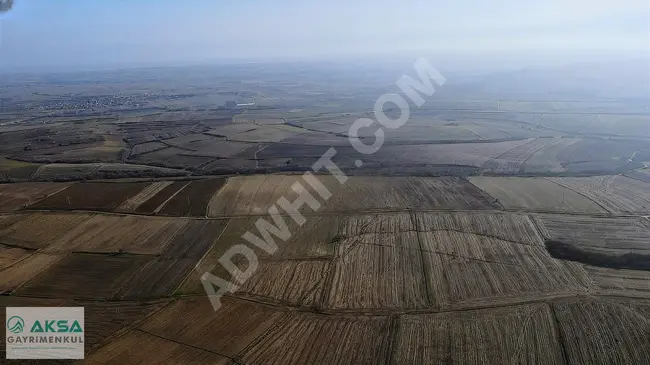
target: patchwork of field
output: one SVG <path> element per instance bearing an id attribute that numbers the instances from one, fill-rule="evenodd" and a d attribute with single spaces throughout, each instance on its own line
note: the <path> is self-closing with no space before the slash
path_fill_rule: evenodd
<path id="1" fill-rule="evenodd" d="M 576 182 L 594 178 L 549 178 L 471 177 L 469 182 L 461 178 L 351 177 L 343 186 L 331 176 L 320 180 L 333 194 L 327 202 L 299 175 L 257 175 L 182 181 L 76 183 L 24 210 L 0 215 L 0 301 L 4 305 L 83 305 L 87 312 L 87 361 L 91 363 L 123 363 L 125 356 L 142 362 L 226 364 L 437 364 L 441 363 L 490 364 L 641 364 L 650 361 L 645 344 L 650 340 L 650 271 L 618 270 L 551 257 L 544 243 L 555 239 L 588 249 L 614 254 L 650 254 L 650 221 L 641 215 L 631 216 L 624 193 L 608 194 L 579 190 Z M 292 203 L 298 196 L 291 186 L 298 180 L 324 206 L 315 213 L 307 207 L 303 223 L 286 214 L 272 217 L 265 213 L 284 195 Z M 249 278 L 225 268 L 222 256 L 234 246 L 244 244 L 256 254 L 257 271 Z M 214 311 L 200 279 L 207 272 L 238 285 L 237 290 L 221 298 L 222 308 Z M 642 192 L 644 182 L 618 176 L 611 185 Z M 232 255 L 232 263 L 241 271 L 251 265 L 246 256 Z M 270 253 L 253 244 L 267 247 L 278 246 Z M 69 212 L 70 208 L 97 212 Z M 144 358 L 143 350 L 153 353 Z"/>

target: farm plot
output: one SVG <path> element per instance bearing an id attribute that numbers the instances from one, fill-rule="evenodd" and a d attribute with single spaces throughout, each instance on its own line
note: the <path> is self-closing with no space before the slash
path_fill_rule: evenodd
<path id="1" fill-rule="evenodd" d="M 272 255 L 259 249 L 254 250 L 261 260 L 276 260 L 282 262 L 286 260 L 299 262 L 316 260 L 321 261 L 328 260 L 340 256 L 340 249 L 347 238 L 348 243 L 363 240 L 375 242 L 388 246 L 402 247 L 392 235 L 413 230 L 409 214 L 375 214 L 354 216 L 332 215 L 312 216 L 301 227 L 288 216 L 282 217 L 288 231 L 292 233 L 286 241 L 273 237 L 278 249 Z M 257 217 L 250 218 L 235 218 L 229 219 L 226 227 L 210 250 L 197 265 L 195 270 L 190 273 L 180 289 L 180 293 L 196 293 L 204 291 L 200 281 L 201 275 L 207 271 L 226 280 L 234 280 L 218 261 L 221 256 L 235 244 L 252 245 L 241 236 L 249 231 L 256 236 L 261 236 L 260 230 L 256 227 Z M 293 271 L 297 268 L 289 264 L 269 264 L 269 270 L 280 268 Z M 308 275 L 316 275 L 312 267 L 320 265 L 301 265 L 300 270 L 309 269 Z M 273 285 L 294 285 L 289 276 L 288 280 Z M 308 302 L 314 299 L 310 297 Z"/>
<path id="2" fill-rule="evenodd" d="M 135 196 L 151 183 L 124 183 L 102 182 L 95 183 L 78 183 L 71 186 L 63 191 L 53 195 L 30 206 L 30 209 L 50 209 L 73 210 L 88 210 L 111 211 L 118 207 L 122 202 Z"/>
<path id="3" fill-rule="evenodd" d="M 650 272 L 638 270 L 624 270 L 614 269 L 584 265 L 584 269 L 600 291 L 606 294 L 619 295 L 625 296 L 650 298 Z"/>
<path id="4" fill-rule="evenodd" d="M 35 213 L 31 214 L 22 214 L 17 216 L 21 218 L 11 225 L 1 230 L 0 231 L 0 241 L 6 243 L 31 249 L 39 249 L 44 248 L 52 244 L 66 233 L 82 224 L 93 216 L 89 214 L 49 213 Z"/>
<path id="5" fill-rule="evenodd" d="M 77 226 L 47 248 L 46 252 L 81 252 L 106 253 L 161 254 L 167 246 L 181 229 L 187 224 L 187 220 L 152 217 L 130 216 L 112 216 L 98 214 Z"/>
<path id="6" fill-rule="evenodd" d="M 132 212 L 136 210 L 141 205 L 156 195 L 161 191 L 167 187 L 172 184 L 172 182 L 163 181 L 159 182 L 152 183 L 135 196 L 124 201 L 116 210 L 122 212 Z"/>
<path id="7" fill-rule="evenodd" d="M 194 150 L 193 152 L 187 151 L 182 155 L 195 156 L 217 158 L 229 158 L 240 154 L 255 147 L 255 145 L 251 143 L 247 143 L 225 140 L 212 140 L 208 141 L 205 141 L 200 144 L 193 145 Z"/>
<path id="8" fill-rule="evenodd" d="M 131 156 L 137 156 L 163 149 L 168 147 L 164 143 L 157 141 L 148 142 L 142 143 L 136 145 L 131 148 Z"/>
<path id="9" fill-rule="evenodd" d="M 324 186 L 332 190 L 332 198 L 326 203 L 323 212 L 334 212 L 365 211 L 375 209 L 404 209 L 408 208 L 431 209 L 482 209 L 494 207 L 489 196 L 465 181 L 457 178 L 350 177 L 343 186 L 331 176 L 322 176 L 318 178 Z M 282 196 L 293 202 L 299 195 L 292 190 L 292 185 L 297 182 L 307 189 L 309 185 L 299 176 L 268 175 L 229 178 L 227 184 L 211 200 L 208 209 L 208 216 L 263 214 Z"/>
<path id="10" fill-rule="evenodd" d="M 460 305 L 473 305 L 490 302 L 501 303 L 552 294 L 583 292 L 592 287 L 592 282 L 582 267 L 576 263 L 553 259 L 538 241 L 534 244 L 512 241 L 506 241 L 488 236 L 443 229 L 417 233 L 421 245 L 428 290 L 431 301 L 437 306 L 445 308 L 450 306 L 456 308 Z"/>
<path id="11" fill-rule="evenodd" d="M 224 137 L 229 138 L 241 133 L 244 133 L 250 131 L 254 131 L 261 126 L 250 124 L 227 124 L 229 125 L 218 126 L 206 132 L 207 134 L 220 137 Z"/>
<path id="12" fill-rule="evenodd" d="M 553 364 L 564 364 L 561 345 L 557 337 L 549 307 L 545 303 L 513 307 L 460 312 L 446 314 L 412 315 L 401 316 L 398 321 L 400 329 L 397 336 L 393 358 L 396 365 L 410 365 L 415 364 L 430 365 L 447 363 L 460 364 L 536 364 L 540 365 Z"/>
<path id="13" fill-rule="evenodd" d="M 133 330 L 98 350 L 86 358 L 85 362 L 110 365 L 123 365 L 127 358 L 129 363 L 135 363 L 142 364 L 146 363 L 155 364 L 166 364 L 170 363 L 183 364 L 212 365 L 226 365 L 231 364 L 231 359 L 187 345 L 171 341 L 136 330 Z"/>
<path id="14" fill-rule="evenodd" d="M 156 213 L 163 207 L 166 202 L 174 196 L 182 189 L 186 187 L 190 183 L 185 181 L 178 181 L 170 184 L 165 187 L 150 198 L 139 205 L 135 208 L 135 212 L 139 213 L 152 214 Z"/>
<path id="15" fill-rule="evenodd" d="M 456 212 L 452 213 L 435 213 L 418 212 L 414 213 L 417 220 L 417 228 L 419 232 L 456 232 L 465 233 L 502 240 L 525 245 L 532 245 L 543 246 L 543 242 L 536 229 L 533 221 L 528 215 L 515 213 Z"/>
<path id="16" fill-rule="evenodd" d="M 641 181 L 648 183 L 650 183 L 650 169 L 646 168 L 642 169 L 641 169 L 629 171 L 624 173 L 624 176 Z"/>
<path id="17" fill-rule="evenodd" d="M 78 179 L 89 176 L 94 172 L 98 170 L 101 164 L 97 163 L 92 163 L 90 164 L 49 164 L 41 166 L 34 174 L 33 178 L 37 180 L 46 180 L 55 181 L 59 179 Z"/>
<path id="18" fill-rule="evenodd" d="M 480 177 L 476 176 L 468 178 L 470 182 L 493 197 L 507 209 L 541 212 L 582 213 L 607 213 L 605 209 L 595 202 L 576 192 L 557 184 L 553 181 L 543 178 L 494 177 Z"/>
<path id="19" fill-rule="evenodd" d="M 247 131 L 230 136 L 229 139 L 234 141 L 260 143 L 261 142 L 279 142 L 291 137 L 295 137 L 303 134 L 314 133 L 304 129 L 285 125 L 267 125 L 263 126 L 260 126 L 253 130 Z"/>
<path id="20" fill-rule="evenodd" d="M 578 138 L 557 138 L 551 143 L 535 153 L 526 160 L 523 166 L 523 172 L 528 173 L 562 172 L 567 170 L 562 164 L 563 162 L 559 156 L 563 150 L 582 140 Z"/>
<path id="21" fill-rule="evenodd" d="M 248 348 L 241 356 L 246 364 L 276 364 L 291 365 L 314 364 L 339 364 L 346 363 L 358 365 L 387 365 L 389 360 L 389 337 L 390 317 L 343 317 L 327 316 L 304 313 L 295 313 L 290 319 L 277 327 Z"/>
<path id="22" fill-rule="evenodd" d="M 0 209 L 4 211 L 10 211 L 19 209 L 24 206 L 29 205 L 39 200 L 47 197 L 66 188 L 71 184 L 67 183 L 16 183 L 14 184 L 0 184 Z"/>
<path id="23" fill-rule="evenodd" d="M 547 138 L 536 138 L 522 145 L 512 149 L 496 157 L 488 162 L 483 166 L 483 170 L 487 172 L 501 174 L 514 174 L 522 172 L 524 163 L 532 156 L 539 151 L 549 145 L 557 142 L 557 139 Z"/>
<path id="24" fill-rule="evenodd" d="M 274 302 L 285 304 L 307 306 L 315 306 L 319 304 L 325 285 L 325 281 L 330 265 L 329 260 L 308 260 L 304 261 L 294 260 L 260 262 L 258 270 L 244 284 L 240 286 L 236 293 L 237 297 L 269 298 Z"/>
<path id="25" fill-rule="evenodd" d="M 427 285 L 424 275 L 423 261 L 419 250 L 377 245 L 348 243 L 344 242 L 341 244 L 348 247 L 344 256 L 337 260 L 334 266 L 330 290 L 324 303 L 325 307 L 338 309 L 371 308 L 387 310 L 401 308 L 423 308 L 429 306 L 427 295 Z M 412 240 L 418 241 L 413 233 Z"/>
<path id="26" fill-rule="evenodd" d="M 207 215 L 208 204 L 216 193 L 226 181 L 221 177 L 216 179 L 208 179 L 193 181 L 187 186 L 169 200 L 159 212 L 160 215 L 179 216 L 188 216 L 203 217 Z"/>
<path id="27" fill-rule="evenodd" d="M 650 184 L 622 176 L 599 176 L 580 178 L 548 178 L 558 184 L 575 191 L 589 198 L 610 211 L 616 213 L 645 213 L 650 212 Z"/>
<path id="28" fill-rule="evenodd" d="M 461 249 L 454 249 L 453 254 L 428 252 L 423 252 L 424 266 L 430 268 L 426 272 L 431 294 L 443 308 L 457 308 L 461 306 L 471 307 L 488 303 L 500 304 L 516 302 L 529 298 L 535 298 L 560 294 L 574 294 L 578 292 L 586 292 L 592 289 L 593 284 L 582 266 L 576 263 L 553 259 L 542 249 L 537 247 L 528 249 L 512 245 L 484 242 L 479 242 L 475 246 L 479 252 L 468 252 L 466 258 L 457 254 Z M 426 247 L 432 243 L 422 243 Z M 508 258 L 509 251 L 513 257 Z M 460 237 L 462 241 L 468 237 Z"/>
<path id="29" fill-rule="evenodd" d="M 71 305 L 84 307 L 85 311 L 85 318 L 84 339 L 86 346 L 86 351 L 91 350 L 95 348 L 109 339 L 120 335 L 126 329 L 160 309 L 170 301 L 166 300 L 140 300 L 136 302 L 121 301 L 111 302 L 72 302 Z"/>
<path id="30" fill-rule="evenodd" d="M 581 298 L 577 300 L 567 300 L 557 301 L 552 304 L 566 350 L 569 363 L 580 364 L 645 364 L 650 362 L 650 347 L 646 344 L 650 343 L 650 320 L 637 311 L 625 301 L 603 300 L 596 300 L 589 298 Z"/>
<path id="31" fill-rule="evenodd" d="M 31 254 L 31 251 L 20 248 L 7 246 L 0 243 L 0 271 L 14 264 L 27 257 Z"/>
<path id="32" fill-rule="evenodd" d="M 17 295 L 62 298 L 97 299 L 111 299 L 125 285 L 127 281 L 147 263 L 152 258 L 141 256 L 113 256 L 90 254 L 69 254 L 30 280 L 17 291 Z"/>
<path id="33" fill-rule="evenodd" d="M 646 254 L 650 254 L 650 232 L 647 226 L 645 218 L 605 218 L 559 215 L 549 215 L 543 214 L 537 216 L 538 225 L 545 238 L 583 247 L 590 250 L 616 254 L 623 254 L 631 252 Z"/>
<path id="34" fill-rule="evenodd" d="M 64 255 L 52 255 L 39 253 L 35 253 L 30 256 L 0 271 L 0 293 L 10 293 L 22 286 L 22 285 L 64 258 Z"/>
<path id="35" fill-rule="evenodd" d="M 186 343 L 231 357 L 235 357 L 258 338 L 266 333 L 273 326 L 279 325 L 285 321 L 287 313 L 276 310 L 250 302 L 227 297 L 222 298 L 222 307 L 215 311 L 206 297 L 188 297 L 176 301 L 140 325 L 140 329 L 152 334 L 165 337 L 177 342 Z M 184 320 L 178 321 L 178 317 Z"/>

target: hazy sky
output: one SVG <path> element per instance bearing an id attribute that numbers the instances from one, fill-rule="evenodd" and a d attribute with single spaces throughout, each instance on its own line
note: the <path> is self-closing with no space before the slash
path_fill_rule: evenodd
<path id="1" fill-rule="evenodd" d="M 250 59 L 283 57 L 350 56 L 369 54 L 397 55 L 401 52 L 443 51 L 498 52 L 608 50 L 619 52 L 642 51 L 647 53 L 650 42 L 650 0 L 556 0 L 534 1 L 510 0 L 389 0 L 187 0 L 179 1 L 157 0 L 15 0 L 14 9 L 0 15 L 0 64 L 4 67 L 39 65 L 58 65 L 165 64 L 202 62 L 225 59 Z"/>

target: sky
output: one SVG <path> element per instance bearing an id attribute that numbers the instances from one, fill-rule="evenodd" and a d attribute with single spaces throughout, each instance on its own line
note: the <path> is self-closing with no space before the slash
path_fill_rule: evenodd
<path id="1" fill-rule="evenodd" d="M 195 64 L 224 60 L 252 60 L 306 58 L 327 58 L 411 54 L 426 52 L 465 54 L 563 54 L 582 51 L 602 51 L 614 54 L 650 55 L 650 0 L 550 0 L 540 1 L 518 0 L 273 0 L 183 0 L 14 0 L 13 10 L 0 14 L 0 68 L 135 65 L 141 66 Z"/>

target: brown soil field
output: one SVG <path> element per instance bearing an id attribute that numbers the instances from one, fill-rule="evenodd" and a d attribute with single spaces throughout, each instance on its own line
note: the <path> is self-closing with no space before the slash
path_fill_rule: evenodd
<path id="1" fill-rule="evenodd" d="M 496 207 L 489 196 L 467 182 L 457 178 L 409 178 L 393 177 L 387 178 L 351 177 L 343 186 L 331 176 L 321 176 L 318 180 L 332 192 L 332 198 L 325 203 L 324 212 L 347 212 L 352 211 L 361 212 L 369 210 L 407 208 L 430 209 L 482 209 Z M 227 183 L 211 200 L 208 209 L 208 216 L 263 214 L 284 195 L 291 203 L 299 196 L 290 188 L 297 181 L 306 188 L 310 189 L 308 184 L 299 176 L 283 175 L 267 175 L 265 176 L 249 176 L 229 178 Z"/>
<path id="2" fill-rule="evenodd" d="M 329 271 L 330 260 L 287 260 L 285 261 L 264 261 L 259 263 L 259 267 L 255 274 L 241 286 L 237 293 L 238 297 L 262 298 L 263 301 L 269 299 L 274 302 L 292 305 L 313 306 L 320 305 L 321 298 L 325 285 L 326 276 Z"/>
<path id="3" fill-rule="evenodd" d="M 369 240 L 373 239 L 373 234 L 399 232 L 413 230 L 409 214 L 374 214 L 346 216 L 328 215 L 312 217 L 301 227 L 288 217 L 283 217 L 284 221 L 292 235 L 286 242 L 279 239 L 275 239 L 278 249 L 272 256 L 258 249 L 255 251 L 259 258 L 265 260 L 276 260 L 280 262 L 333 259 L 340 250 L 345 238 L 365 237 Z M 261 234 L 256 227 L 257 217 L 229 219 L 223 232 L 212 247 L 205 255 L 197 265 L 197 269 L 192 271 L 183 284 L 180 293 L 196 293 L 204 291 L 199 279 L 204 272 L 209 271 L 222 278 L 232 280 L 231 275 L 218 263 L 218 259 L 231 247 L 235 244 L 250 244 L 241 236 L 248 231 L 257 236 Z M 388 234 L 382 234 L 381 238 L 387 241 L 392 237 Z M 293 271 L 294 267 L 287 263 L 285 267 Z M 276 264 L 274 268 L 283 267 L 283 264 Z M 346 242 L 354 242 L 353 239 Z"/>
<path id="4" fill-rule="evenodd" d="M 390 343 L 388 334 L 391 323 L 389 317 L 341 317 L 327 316 L 305 313 L 295 313 L 285 322 L 279 325 L 258 341 L 249 347 L 241 356 L 244 362 L 250 364 L 282 364 L 291 365 L 314 364 L 335 364 L 346 363 L 358 365 L 387 365 L 390 357 Z"/>
<path id="5" fill-rule="evenodd" d="M 582 213 L 607 213 L 605 209 L 590 199 L 576 192 L 559 185 L 552 181 L 545 178 L 494 177 L 480 177 L 476 176 L 468 178 L 470 182 L 492 196 L 507 209 L 541 212 Z"/>
<path id="6" fill-rule="evenodd" d="M 189 183 L 185 181 L 176 181 L 178 182 L 173 182 L 161 190 L 138 206 L 134 211 L 138 213 L 152 214 L 157 213 L 158 209 L 161 208 L 164 203 L 174 195 L 178 193 L 180 189 L 181 189 L 188 185 Z"/>
<path id="7" fill-rule="evenodd" d="M 31 214 L 21 214 L 16 216 L 21 218 L 13 224 L 1 230 L 0 231 L 0 241 L 14 245 L 34 249 L 39 249 L 47 247 L 67 233 L 90 219 L 92 214 L 47 213 L 46 213 L 35 213 Z"/>
<path id="8" fill-rule="evenodd" d="M 10 211 L 19 209 L 24 206 L 32 204 L 69 186 L 69 183 L 17 183 L 13 184 L 0 184 L 0 209 L 4 211 Z"/>
<path id="9" fill-rule="evenodd" d="M 111 256 L 92 254 L 69 254 L 30 280 L 17 291 L 17 295 L 63 298 L 92 299 L 111 299 L 126 284 L 128 280 L 146 264 L 152 258 L 143 256 Z"/>
<path id="10" fill-rule="evenodd" d="M 97 347 L 109 339 L 114 338 L 120 335 L 128 328 L 133 326 L 153 313 L 161 309 L 170 302 L 168 299 L 163 300 L 151 300 L 153 301 L 139 300 L 136 302 L 120 301 L 102 302 L 72 302 L 71 305 L 78 306 L 83 306 L 85 310 L 85 335 L 84 339 L 87 352 Z"/>
<path id="11" fill-rule="evenodd" d="M 635 310 L 634 306 L 623 301 L 615 302 L 607 300 L 596 300 L 592 298 L 582 298 L 578 300 L 569 300 L 554 302 L 552 306 L 554 314 L 559 324 L 559 329 L 564 342 L 566 356 L 569 363 L 582 364 L 645 364 L 650 358 L 650 332 L 649 328 L 650 318 L 647 314 Z"/>
<path id="12" fill-rule="evenodd" d="M 534 222 L 529 215 L 514 213 L 485 213 L 481 212 L 445 213 L 434 213 L 418 212 L 414 214 L 417 220 L 417 229 L 421 232 L 451 232 L 470 233 L 475 235 L 489 237 L 521 244 L 543 246 L 543 240 L 538 233 Z"/>
<path id="13" fill-rule="evenodd" d="M 193 181 L 170 200 L 165 205 L 159 212 L 160 215 L 179 216 L 188 216 L 203 217 L 207 215 L 207 211 L 208 205 L 212 198 L 222 186 L 225 182 L 225 179 L 219 178 L 217 179 L 210 179 Z"/>
<path id="14" fill-rule="evenodd" d="M 536 218 L 539 226 L 546 239 L 559 241 L 606 253 L 624 254 L 630 252 L 649 254 L 650 232 L 647 225 L 647 219 L 633 217 L 603 218 L 561 215 L 540 214 Z"/>
<path id="15" fill-rule="evenodd" d="M 143 323 L 139 328 L 154 335 L 166 337 L 173 341 L 192 344 L 210 351 L 222 354 L 229 357 L 235 357 L 274 326 L 284 322 L 288 313 L 275 310 L 246 301 L 223 297 L 221 309 L 214 311 L 209 301 L 204 297 L 197 298 L 184 298 L 175 302 Z M 180 322 L 178 318 L 184 318 Z"/>
<path id="16" fill-rule="evenodd" d="M 183 220 L 153 217 L 129 216 L 115 216 L 98 214 L 78 225 L 46 249 L 50 253 L 61 252 L 125 253 L 157 255 L 162 253 L 167 246 L 188 222 Z"/>
<path id="17" fill-rule="evenodd" d="M 548 306 L 544 304 L 531 305 L 444 314 L 420 315 L 410 315 L 399 317 L 398 331 L 393 364 L 405 365 L 420 364 L 534 364 L 542 365 L 551 364 L 564 364 L 561 344 L 556 335 L 555 326 Z"/>
<path id="18" fill-rule="evenodd" d="M 618 295 L 634 297 L 650 298 L 650 272 L 637 270 L 624 270 L 599 267 L 584 265 L 584 269 L 595 284 L 599 291 L 605 294 Z"/>
<path id="19" fill-rule="evenodd" d="M 614 213 L 646 213 L 650 212 L 650 184 L 640 181 L 617 175 L 618 176 L 599 176 L 583 178 L 548 178 L 551 180 L 574 191 L 584 195 Z"/>
<path id="20" fill-rule="evenodd" d="M 483 166 L 484 171 L 492 173 L 505 174 L 514 174 L 522 172 L 524 168 L 523 166 L 526 161 L 535 154 L 549 145 L 557 142 L 557 139 L 547 138 L 537 138 L 525 144 L 512 149 L 502 154 L 491 160 Z"/>
<path id="21" fill-rule="evenodd" d="M 429 306 L 427 291 L 427 286 L 424 275 L 423 261 L 419 250 L 401 248 L 377 246 L 368 244 L 357 244 L 350 242 L 350 247 L 345 253 L 334 265 L 330 289 L 324 304 L 327 308 L 368 308 L 383 309 L 406 308 L 423 308 Z"/>
<path id="22" fill-rule="evenodd" d="M 173 183 L 170 181 L 161 181 L 152 183 L 135 196 L 124 201 L 116 210 L 122 212 L 132 212 L 138 209 L 139 206 L 150 199 L 168 186 Z"/>
<path id="23" fill-rule="evenodd" d="M 141 268 L 124 286 L 116 295 L 117 298 L 124 299 L 134 299 L 168 297 L 172 295 L 177 288 L 183 281 L 199 260 L 198 258 L 176 259 L 166 259 L 158 257 L 154 259 Z"/>
<path id="24" fill-rule="evenodd" d="M 222 220 L 187 220 L 187 224 L 173 238 L 166 247 L 161 257 L 168 259 L 187 258 L 194 258 L 199 259 L 207 252 L 220 236 L 227 222 Z"/>
<path id="25" fill-rule="evenodd" d="M 0 271 L 26 258 L 31 255 L 31 251 L 20 248 L 7 246 L 0 243 Z"/>
<path id="26" fill-rule="evenodd" d="M 54 255 L 35 253 L 30 256 L 12 266 L 11 266 L 0 271 L 0 293 L 11 293 L 36 276 L 61 260 L 66 256 L 62 255 Z"/>
<path id="27" fill-rule="evenodd" d="M 439 306 L 455 308 L 461 305 L 472 305 L 492 303 L 504 303 L 546 295 L 586 292 L 592 288 L 592 282 L 580 264 L 553 259 L 542 246 L 531 246 L 468 234 L 450 233 L 438 233 L 420 234 L 423 248 L 423 259 L 425 263 L 427 279 L 431 295 Z"/>
<path id="28" fill-rule="evenodd" d="M 118 207 L 124 201 L 135 196 L 151 183 L 129 183 L 93 182 L 95 183 L 80 183 L 74 184 L 63 191 L 53 195 L 30 206 L 30 209 L 49 209 L 72 210 L 88 210 L 111 211 Z"/>
<path id="29" fill-rule="evenodd" d="M 154 364 L 184 364 L 207 365 L 227 365 L 231 364 L 231 360 L 225 357 L 187 345 L 171 341 L 137 330 L 133 330 L 86 358 L 85 362 L 93 364 L 120 365 L 124 365 L 124 359 L 128 359 L 129 363 Z"/>

